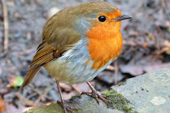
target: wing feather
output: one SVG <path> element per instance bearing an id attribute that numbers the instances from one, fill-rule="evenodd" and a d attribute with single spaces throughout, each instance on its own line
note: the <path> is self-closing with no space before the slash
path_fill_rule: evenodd
<path id="1" fill-rule="evenodd" d="M 63 16 L 63 11 L 59 11 L 61 12 L 56 13 L 53 17 L 48 20 L 43 29 L 42 39 L 42 43 L 38 46 L 37 51 L 33 59 L 28 72 L 21 87 L 21 89 L 25 86 L 29 84 L 35 76 L 42 66 L 51 61 L 58 58 L 65 52 L 72 47 L 76 43 L 81 39 L 81 37 L 80 35 L 71 24 L 74 19 L 70 18 L 70 15 L 72 14 L 68 14 L 66 18 L 64 14 Z M 65 19 L 67 20 L 62 20 Z"/>

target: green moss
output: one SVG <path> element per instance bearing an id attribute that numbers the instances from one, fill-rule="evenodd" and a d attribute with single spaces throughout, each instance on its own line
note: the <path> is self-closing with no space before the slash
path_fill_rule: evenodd
<path id="1" fill-rule="evenodd" d="M 77 95 L 79 94 L 72 96 L 70 100 L 71 101 L 72 101 L 77 98 L 80 98 L 81 96 L 82 95 Z"/>
<path id="2" fill-rule="evenodd" d="M 117 85 L 119 86 L 127 84 L 125 83 L 127 82 L 122 82 Z"/>
<path id="3" fill-rule="evenodd" d="M 130 102 L 124 97 L 122 97 L 124 96 L 118 93 L 114 90 L 112 90 L 114 89 L 110 90 L 107 92 L 103 94 L 106 96 L 107 96 L 106 99 L 111 101 L 113 103 L 109 104 L 111 103 L 108 103 L 108 107 L 115 109 L 117 109 L 121 111 L 124 111 L 126 113 L 135 113 L 135 112 L 132 107 L 129 107 L 128 105 Z"/>
<path id="4" fill-rule="evenodd" d="M 64 111 L 62 107 L 60 106 L 62 105 L 56 104 L 51 104 L 49 105 L 45 105 L 38 107 L 32 109 L 25 112 L 23 113 L 50 113 L 48 112 L 53 113 L 64 113 Z"/>
<path id="5" fill-rule="evenodd" d="M 105 96 L 108 96 L 114 93 L 114 90 L 109 90 L 109 91 L 104 93 Z"/>

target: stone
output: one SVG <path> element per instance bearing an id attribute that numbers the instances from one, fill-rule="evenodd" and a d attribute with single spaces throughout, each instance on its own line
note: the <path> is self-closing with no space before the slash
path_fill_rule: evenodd
<path id="1" fill-rule="evenodd" d="M 126 99 L 130 101 L 129 107 L 133 107 L 133 110 L 140 113 L 170 113 L 170 68 L 165 68 L 167 69 L 163 69 L 150 73 L 146 74 L 130 79 L 128 79 L 124 85 L 118 86 L 113 86 L 112 88 L 120 94 L 122 94 Z"/>

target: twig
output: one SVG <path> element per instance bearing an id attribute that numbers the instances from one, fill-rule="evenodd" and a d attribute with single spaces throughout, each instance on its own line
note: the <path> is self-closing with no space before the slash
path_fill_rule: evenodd
<path id="1" fill-rule="evenodd" d="M 39 91 L 37 90 L 34 91 L 38 91 L 37 93 L 39 93 L 39 96 L 37 100 L 35 101 L 34 106 L 38 105 L 38 104 L 40 101 L 41 100 L 46 97 L 48 92 L 53 88 L 51 87 L 48 88 L 47 87 L 43 93 L 40 93 Z"/>
<path id="2" fill-rule="evenodd" d="M 170 19 L 169 15 L 167 11 L 168 9 L 166 0 L 161 0 L 161 5 L 165 14 L 167 15 L 168 20 L 170 20 Z M 167 9 L 166 10 L 166 8 L 167 8 Z"/>
<path id="3" fill-rule="evenodd" d="M 5 0 L 1 0 L 2 7 L 4 19 L 4 32 L 3 45 L 3 52 L 5 56 L 8 52 L 8 45 L 9 41 L 8 36 L 8 16 L 6 4 Z"/>
<path id="4" fill-rule="evenodd" d="M 72 86 L 75 91 L 79 94 L 83 93 L 82 92 L 77 86 L 78 85 L 73 84 Z"/>

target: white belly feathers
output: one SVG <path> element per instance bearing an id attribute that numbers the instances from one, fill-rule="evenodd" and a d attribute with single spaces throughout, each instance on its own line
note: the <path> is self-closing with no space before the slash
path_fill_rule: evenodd
<path id="1" fill-rule="evenodd" d="M 90 60 L 90 55 L 89 54 L 86 45 L 87 44 L 82 42 L 84 41 L 80 40 L 76 45 L 76 46 L 66 52 L 59 58 L 55 60 L 51 61 L 44 66 L 50 75 L 52 76 L 58 81 L 68 84 L 74 84 L 81 83 L 83 82 L 92 80 L 97 74 L 108 66 L 113 60 L 108 63 L 107 65 L 102 68 L 98 70 L 91 69 L 91 67 L 93 63 L 93 61 Z M 88 62 L 88 66 L 86 62 L 89 61 Z"/>

